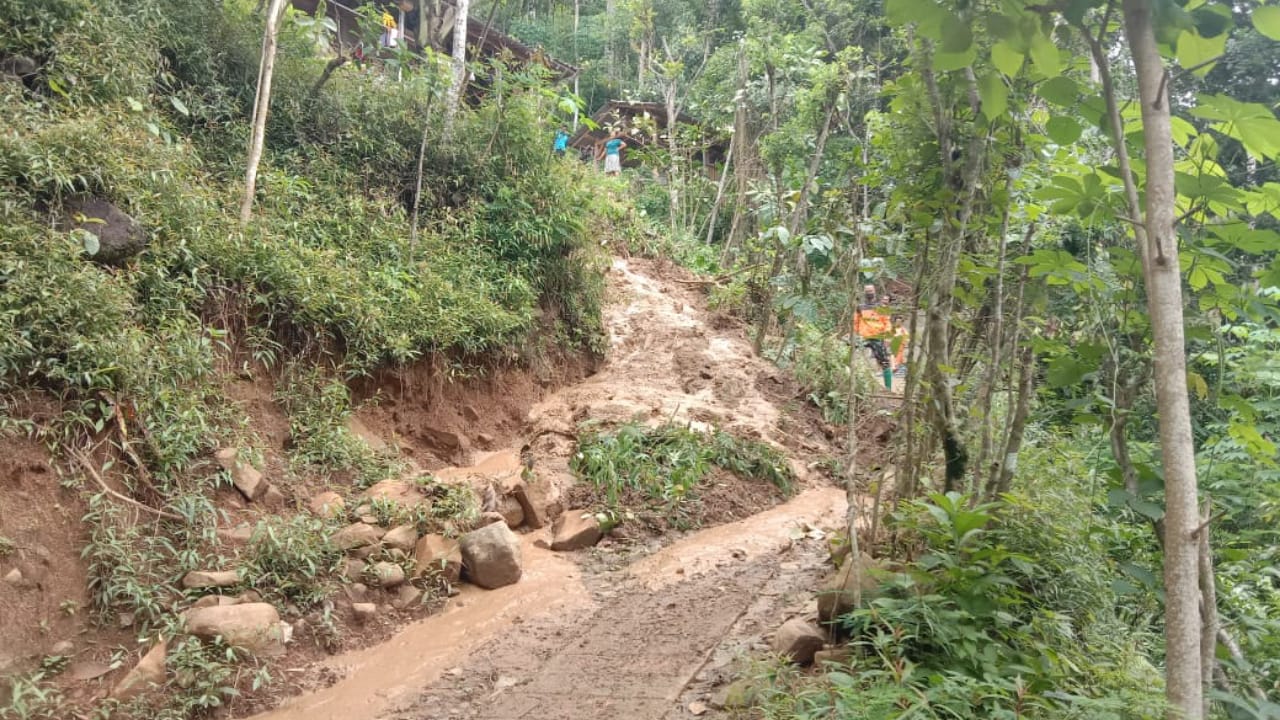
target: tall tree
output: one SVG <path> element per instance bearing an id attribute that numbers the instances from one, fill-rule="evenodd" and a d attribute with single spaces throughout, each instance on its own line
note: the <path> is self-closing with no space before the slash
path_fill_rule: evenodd
<path id="1" fill-rule="evenodd" d="M 277 44 L 279 25 L 284 6 L 284 0 L 271 0 L 267 12 L 252 122 L 252 132 L 246 167 L 245 187 L 240 212 L 240 223 L 242 227 L 247 226 L 251 218 L 256 188 L 257 175 L 263 149 L 266 122 L 270 103 L 271 88 Z"/>
<path id="2" fill-rule="evenodd" d="M 451 78 L 446 97 L 446 106 L 444 110 L 444 136 L 447 142 L 451 137 L 454 123 L 467 77 L 466 58 L 467 36 L 469 16 L 469 0 L 456 0 L 457 13 L 455 19 L 453 32 Z"/>
<path id="3" fill-rule="evenodd" d="M 1203 717 L 1197 528 L 1199 523 L 1196 464 L 1187 384 L 1181 276 L 1176 228 L 1174 155 L 1168 89 L 1168 75 L 1157 44 L 1151 0 L 1123 0 L 1125 29 L 1138 83 L 1143 129 L 1146 168 L 1145 215 L 1136 226 L 1146 285 L 1148 309 L 1154 343 L 1154 375 L 1166 503 L 1164 526 L 1164 561 L 1166 648 L 1166 690 L 1172 717 L 1193 720 Z"/>

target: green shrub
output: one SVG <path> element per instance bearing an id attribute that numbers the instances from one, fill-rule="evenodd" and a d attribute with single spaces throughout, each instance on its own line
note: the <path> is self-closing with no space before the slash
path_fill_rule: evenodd
<path id="1" fill-rule="evenodd" d="M 329 541 L 334 529 L 329 522 L 306 514 L 286 518 L 273 517 L 258 523 L 250 539 L 241 575 L 243 581 L 269 598 L 294 603 L 304 610 L 313 607 L 325 599 L 331 590 L 343 560 L 343 553 Z"/>
<path id="2" fill-rule="evenodd" d="M 788 493 L 794 478 L 786 459 L 780 452 L 763 443 L 744 440 L 719 430 L 704 435 L 685 426 L 670 423 L 651 428 L 638 423 L 624 425 L 609 433 L 585 430 L 580 435 L 578 449 L 571 462 L 573 472 L 603 492 L 610 510 L 619 510 L 634 496 L 659 503 L 670 516 L 679 516 L 682 504 L 695 498 L 699 487 L 714 466 L 745 479 L 770 483 Z"/>

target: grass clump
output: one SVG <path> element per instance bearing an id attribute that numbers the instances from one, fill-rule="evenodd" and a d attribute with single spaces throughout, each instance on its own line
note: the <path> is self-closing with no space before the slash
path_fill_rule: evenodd
<path id="1" fill-rule="evenodd" d="M 330 542 L 335 528 L 329 521 L 301 513 L 288 518 L 274 517 L 259 522 L 252 533 L 241 570 L 241 581 L 262 593 L 266 599 L 281 603 L 290 602 L 305 610 L 320 604 L 332 590 L 334 578 L 342 567 L 343 553 Z"/>
<path id="2" fill-rule="evenodd" d="M 697 499 L 699 490 L 715 468 L 729 472 L 745 480 L 771 484 L 785 493 L 790 491 L 794 477 L 784 455 L 764 443 L 742 439 L 718 429 L 704 434 L 682 425 L 671 423 L 650 427 L 637 423 L 629 423 L 609 432 L 589 430 L 580 435 L 578 451 L 570 464 L 574 472 L 601 492 L 610 510 L 621 510 L 627 503 L 640 500 L 658 504 L 668 517 L 675 518 L 683 514 L 685 504 Z"/>

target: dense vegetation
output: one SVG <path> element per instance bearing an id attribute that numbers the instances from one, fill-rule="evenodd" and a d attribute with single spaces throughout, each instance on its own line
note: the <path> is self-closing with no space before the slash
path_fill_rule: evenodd
<path id="1" fill-rule="evenodd" d="M 754 323 L 757 350 L 794 370 L 830 421 L 856 417 L 874 381 L 843 340 L 865 282 L 889 290 L 912 345 L 888 484 L 877 468 L 846 467 L 850 480 L 880 496 L 881 517 L 863 518 L 862 542 L 899 563 L 883 594 L 846 621 L 859 659 L 819 680 L 786 673 L 755 704 L 767 717 L 1156 717 L 1165 713 L 1160 676 L 1170 672 L 1170 698 L 1187 717 L 1275 717 L 1280 690 L 1275 521 L 1280 494 L 1276 471 L 1280 258 L 1277 120 L 1280 12 L 1272 5 L 1165 2 L 974 3 L 945 0 L 680 2 L 673 0 L 522 1 L 482 4 L 517 33 L 582 66 L 579 88 L 591 106 L 617 96 L 656 101 L 698 117 L 703 131 L 636 128 L 646 165 L 664 172 L 661 185 L 633 175 L 640 209 L 667 228 L 673 257 L 717 279 L 711 300 Z M 713 176 L 698 167 L 709 132 L 730 149 Z M 1185 668 L 1188 655 L 1203 656 L 1205 709 Z M 1213 612 L 1196 612 L 1208 585 L 1217 589 Z M 1175 420 L 1177 398 L 1190 399 L 1183 425 Z"/>
<path id="2" fill-rule="evenodd" d="M 243 378 L 267 378 L 289 416 L 291 452 L 283 481 L 333 474 L 355 480 L 355 491 L 403 469 L 349 433 L 345 422 L 354 409 L 349 379 L 424 360 L 448 376 L 469 376 L 501 364 L 542 362 L 570 353 L 601 353 L 602 237 L 626 238 L 626 211 L 594 174 L 550 155 L 546 139 L 564 100 L 547 87 L 540 69 L 503 68 L 488 93 L 458 115 L 452 140 L 443 142 L 439 120 L 445 73 L 435 63 L 398 58 L 344 66 L 329 76 L 328 26 L 291 11 L 280 36 L 272 104 L 253 218 L 244 228 L 236 219 L 263 33 L 263 16 L 254 2 L 21 1 L 0 3 L 0 110 L 5 118 L 0 134 L 0 430 L 32 434 L 51 448 L 69 487 L 83 489 L 88 500 L 86 557 L 94 616 L 111 625 L 127 614 L 142 639 L 171 635 L 174 609 L 188 602 L 176 582 L 188 571 L 223 563 L 213 493 L 227 476 L 211 469 L 210 453 L 220 447 L 242 447 L 242 460 L 260 465 L 262 444 L 239 407 L 224 400 L 224 384 Z M 344 518 L 275 519 L 257 526 L 245 571 L 268 600 L 295 613 L 309 613 L 332 589 L 342 556 L 327 543 Z M 191 640 L 171 649 L 169 663 L 180 679 L 163 705 L 137 712 L 187 718 L 221 704 L 250 681 L 233 652 Z M 136 220 L 146 249 L 129 259 L 107 258 L 96 226 L 74 227 L 84 200 L 107 201 Z M 6 693 L 5 717 L 66 717 L 42 678 L 66 665 L 63 657 Z M 476 515 L 474 502 L 431 487 L 440 517 L 408 518 L 424 529 Z M 423 193 L 414 206 L 420 162 Z M 264 668 L 253 688 L 271 680 Z"/>
<path id="3" fill-rule="evenodd" d="M 711 302 L 751 323 L 757 351 L 794 371 L 829 422 L 853 425 L 845 469 L 853 490 L 874 493 L 876 512 L 852 538 L 890 563 L 879 590 L 840 622 L 854 659 L 812 675 L 764 665 L 750 712 L 767 717 L 1248 718 L 1280 717 L 1280 575 L 1276 575 L 1280 423 L 1280 120 L 1280 8 L 1255 2 L 828 0 L 510 0 L 479 3 L 472 11 L 583 70 L 574 83 L 587 110 L 613 98 L 649 99 L 699 118 L 701 128 L 637 127 L 630 150 L 643 166 L 623 174 L 637 213 L 664 236 L 645 245 L 712 277 Z M 283 32 L 255 219 L 242 231 L 233 213 L 249 130 L 262 21 L 247 0 L 207 3 L 26 1 L 0 8 L 0 54 L 33 57 L 40 71 L 21 83 L 0 83 L 7 126 L 0 136 L 0 374 L 10 426 L 23 426 L 22 394 L 53 394 L 65 412 L 40 430 L 74 459 L 118 420 L 147 437 L 124 480 L 158 508 L 182 518 L 167 536 L 141 535 L 101 496 L 92 505 L 94 581 L 102 611 L 128 607 L 146 624 L 169 602 L 155 587 L 199 563 L 200 538 L 211 533 L 208 480 L 188 472 L 215 444 L 252 442 L 218 399 L 219 369 L 278 370 L 301 466 L 353 471 L 367 484 L 393 469 L 349 440 L 347 377 L 430 355 L 465 366 L 558 345 L 600 349 L 600 280 L 592 249 L 629 210 L 590 169 L 548 155 L 548 132 L 576 103 L 534 70 L 504 72 L 447 139 L 434 121 L 448 80 L 436 65 L 344 66 L 323 84 L 325 26 L 294 16 Z M 732 471 L 780 482 L 776 460 L 756 447 L 723 448 L 676 427 L 587 435 L 577 469 L 608 493 L 638 491 L 668 502 L 693 490 L 710 465 L 757 459 Z M 889 468 L 857 467 L 857 422 L 876 381 L 845 338 L 866 281 L 890 290 L 911 345 Z M 57 222 L 64 204 L 89 194 L 114 201 L 147 226 L 151 246 L 137 261 L 109 269 L 84 260 L 94 240 Z M 282 526 L 254 568 L 301 603 L 330 569 L 322 523 Z M 174 717 L 216 704 L 216 694 L 183 693 Z M 196 667 L 221 649 L 186 645 L 177 656 Z M 429 180 L 413 212 L 419 149 Z"/>

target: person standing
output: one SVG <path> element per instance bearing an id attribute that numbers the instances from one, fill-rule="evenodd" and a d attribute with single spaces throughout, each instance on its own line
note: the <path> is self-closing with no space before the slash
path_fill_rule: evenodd
<path id="1" fill-rule="evenodd" d="M 566 129 L 562 125 L 556 132 L 553 147 L 553 153 L 557 156 L 563 157 L 566 154 L 568 142 L 570 137 Z"/>
<path id="2" fill-rule="evenodd" d="M 609 175 L 616 176 L 620 174 L 621 168 L 621 152 L 627 145 L 620 134 L 614 132 L 604 143 L 602 148 L 604 161 L 604 174 Z"/>
<path id="3" fill-rule="evenodd" d="M 893 325 L 890 317 L 880 309 L 875 285 L 866 285 L 864 289 L 864 301 L 854 313 L 853 330 L 863 340 L 865 347 L 869 348 L 882 371 L 882 376 L 885 387 L 891 390 L 893 374 L 892 363 L 886 340 L 893 332 Z"/>

